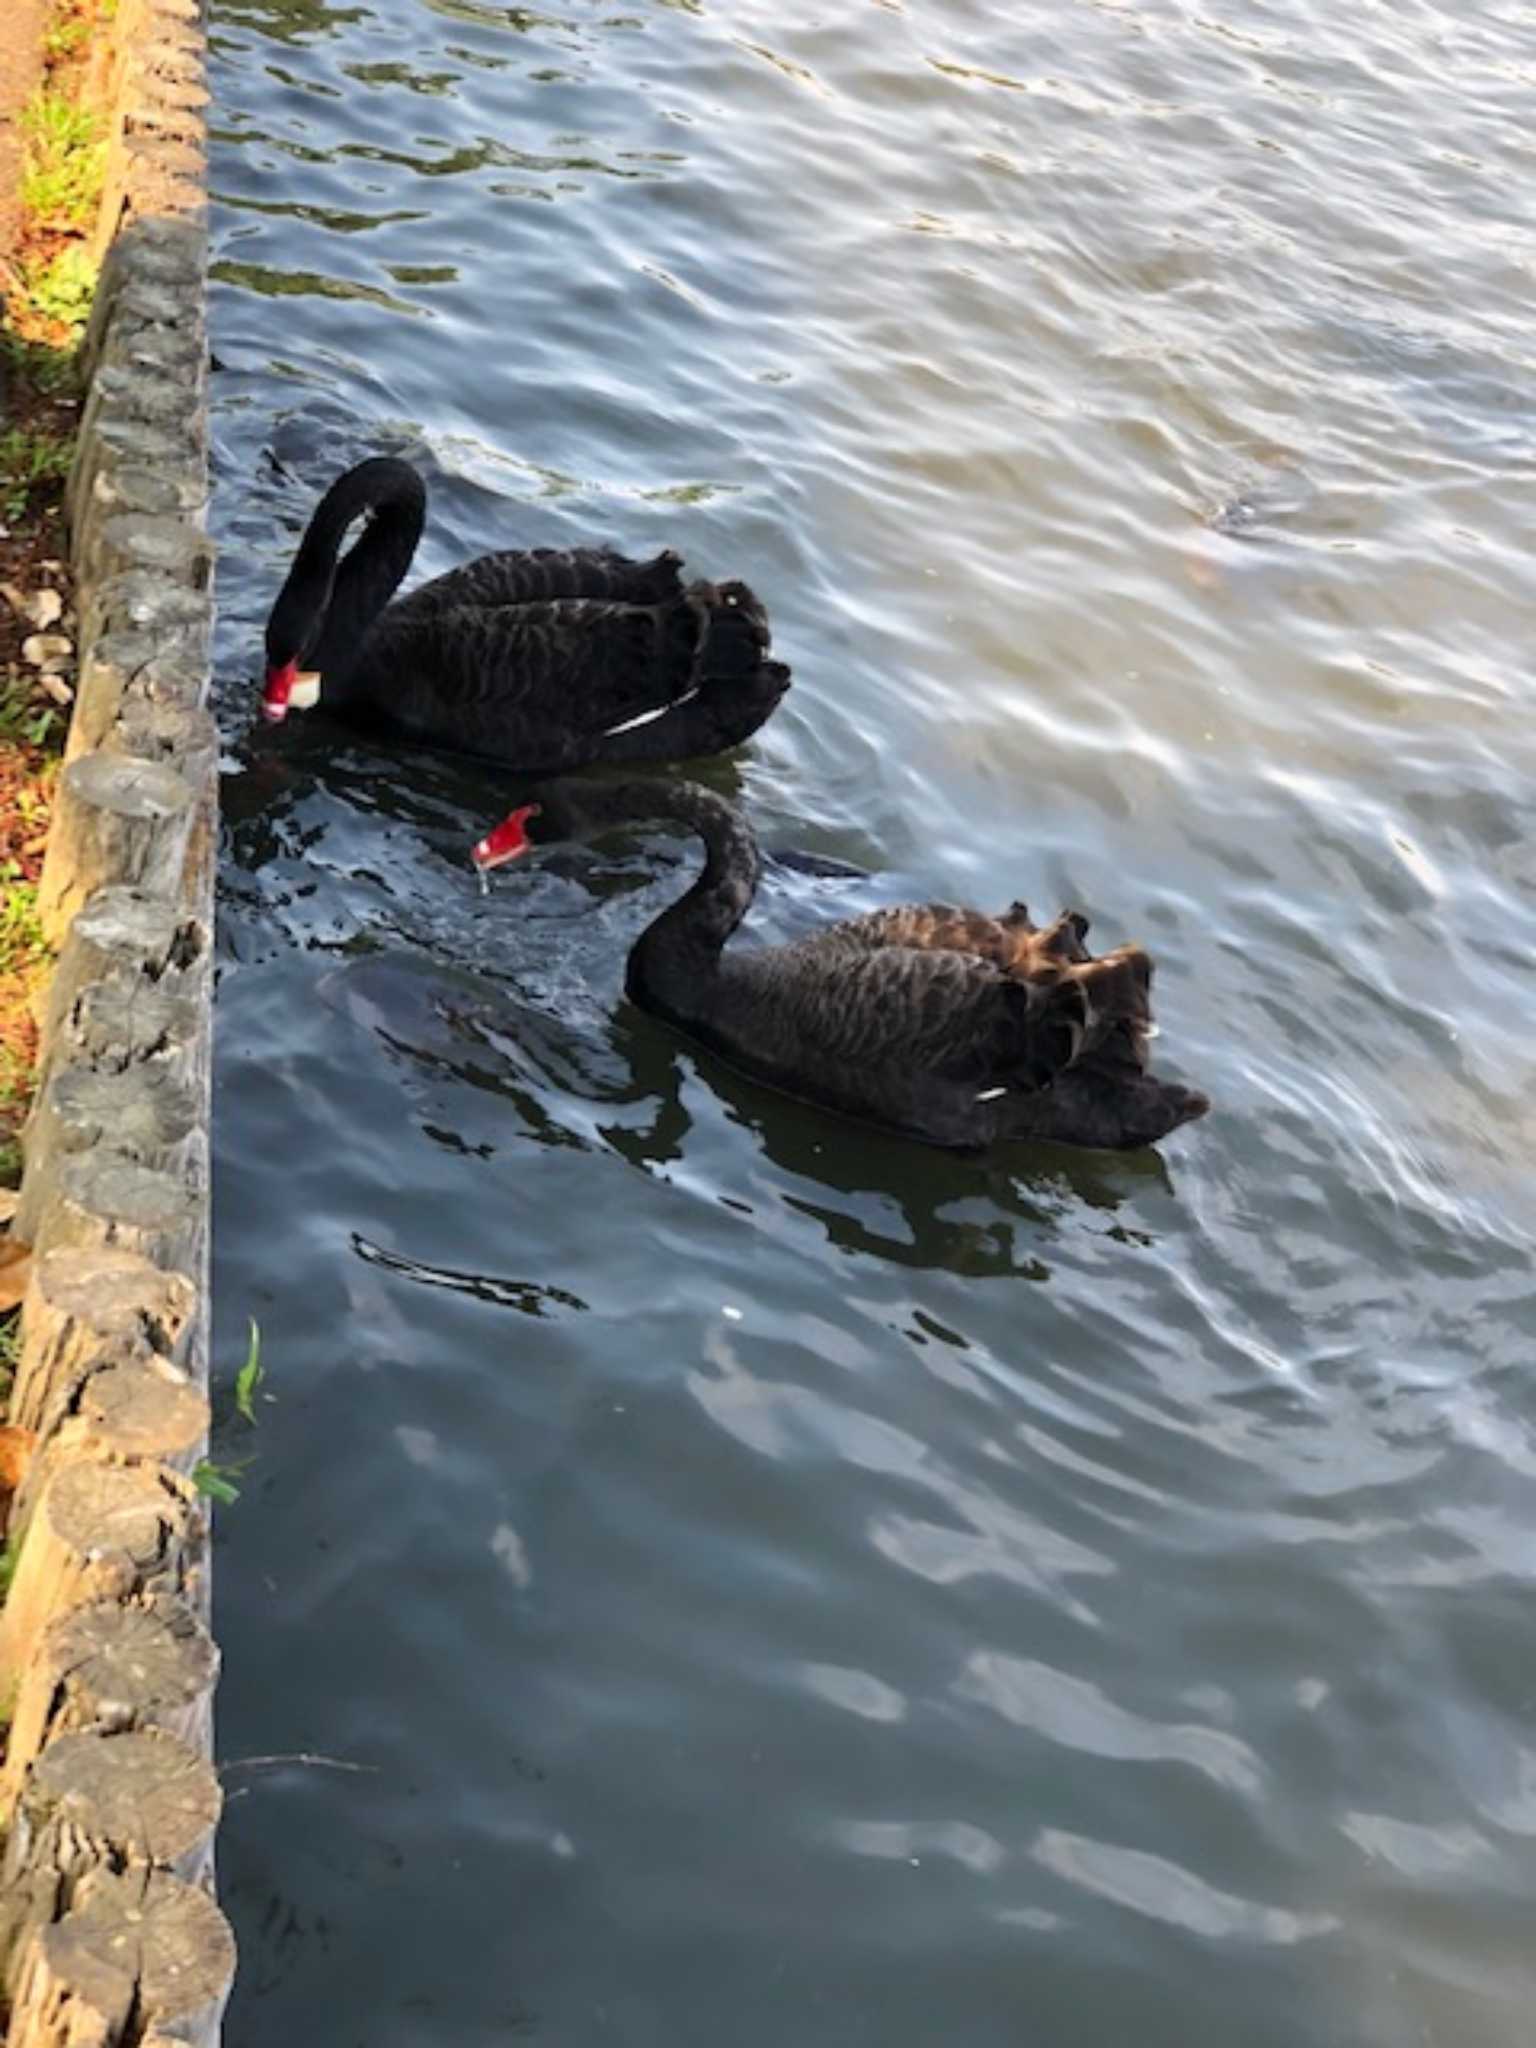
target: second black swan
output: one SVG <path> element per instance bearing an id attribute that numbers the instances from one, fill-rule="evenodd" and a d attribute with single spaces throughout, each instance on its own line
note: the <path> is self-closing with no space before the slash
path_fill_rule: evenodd
<path id="1" fill-rule="evenodd" d="M 408 462 L 379 456 L 355 466 L 330 486 L 314 513 L 267 622 L 263 715 L 271 722 L 318 703 L 349 722 L 545 773 L 606 761 L 665 760 L 716 753 L 744 741 L 769 716 L 790 684 L 788 667 L 770 659 L 766 610 L 744 583 L 682 582 L 680 557 L 668 550 L 642 563 L 603 548 L 490 553 L 391 602 L 413 559 L 425 518 L 426 488 Z M 347 530 L 365 516 L 365 530 L 343 555 Z"/>
<path id="2" fill-rule="evenodd" d="M 760 850 L 746 821 L 724 800 L 694 783 L 555 784 L 477 843 L 471 856 L 482 875 L 544 843 L 588 836 L 622 824 L 665 820 L 683 825 L 704 840 L 705 868 L 687 892 L 644 931 L 627 958 L 628 995 L 743 1070 L 794 1095 L 946 1147 L 969 1149 L 1025 1138 L 1116 1149 L 1148 1145 L 1209 1110 L 1207 1096 L 1147 1072 L 1152 961 L 1140 947 L 1126 946 L 1095 959 L 1086 949 L 1087 919 L 1070 912 L 1037 929 L 1020 903 L 999 917 L 942 905 L 903 906 L 845 920 L 788 945 L 726 948 L 753 900 L 761 868 Z"/>

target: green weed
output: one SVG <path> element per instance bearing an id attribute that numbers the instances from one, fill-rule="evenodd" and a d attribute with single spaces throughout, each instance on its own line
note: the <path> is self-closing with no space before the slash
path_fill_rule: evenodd
<path id="1" fill-rule="evenodd" d="M 13 803 L 14 816 L 22 830 L 38 833 L 46 829 L 50 815 L 50 797 L 46 787 L 41 784 L 34 786 L 23 786 L 17 789 Z"/>
<path id="2" fill-rule="evenodd" d="M 73 393 L 79 383 L 73 351 L 24 340 L 10 330 L 0 329 L 0 375 L 7 375 L 17 383 L 25 383 L 44 396 L 57 396 Z"/>
<path id="3" fill-rule="evenodd" d="M 73 454 L 73 437 L 61 433 L 14 428 L 0 432 L 0 519 L 14 525 L 27 515 L 35 494 L 44 491 L 54 494 L 67 478 Z"/>
<path id="4" fill-rule="evenodd" d="M 89 23 L 80 17 L 59 20 L 45 32 L 43 47 L 46 60 L 52 64 L 77 55 L 87 43 L 90 31 Z"/>
<path id="5" fill-rule="evenodd" d="M 97 270 L 82 242 L 70 242 L 48 260 L 22 263 L 20 290 L 14 294 L 9 310 L 12 323 L 30 325 L 39 318 L 69 331 L 72 338 L 77 340 L 88 318 L 96 284 Z"/>
<path id="6" fill-rule="evenodd" d="M 22 744 L 40 748 L 48 745 L 56 727 L 62 723 L 62 715 L 56 707 L 38 704 L 24 685 L 0 683 L 0 743 Z M 28 790 L 16 800 L 19 811 L 25 803 L 39 806 L 46 801 L 40 794 Z"/>
<path id="7" fill-rule="evenodd" d="M 30 1096 L 32 1077 L 30 1064 L 0 1039 L 0 1112 L 15 1112 L 24 1108 Z"/>
<path id="8" fill-rule="evenodd" d="M 235 1389 L 235 1403 L 237 1411 L 253 1428 L 257 1420 L 253 1405 L 255 1394 L 265 1376 L 264 1368 L 260 1365 L 260 1329 L 255 1319 L 251 1318 L 247 1360 L 236 1376 Z"/>
<path id="9" fill-rule="evenodd" d="M 238 1482 L 254 1460 L 253 1455 L 235 1460 L 206 1458 L 198 1462 L 191 1475 L 193 1485 L 201 1495 L 225 1506 L 240 1498 L 241 1488 Z M 255 1398 L 265 1377 L 265 1370 L 260 1361 L 261 1339 L 259 1324 L 252 1317 L 246 1360 L 235 1377 L 234 1400 L 236 1414 L 250 1427 L 256 1427 Z"/>
<path id="10" fill-rule="evenodd" d="M 30 148 L 40 154 L 63 156 L 93 145 L 96 141 L 99 125 L 96 116 L 62 94 L 45 86 L 36 92 L 22 114 L 23 134 Z"/>
<path id="11" fill-rule="evenodd" d="M 105 171 L 106 153 L 96 117 L 62 93 L 45 85 L 36 93 L 23 112 L 21 123 L 25 150 L 20 192 L 21 205 L 36 226 L 56 231 L 80 232 L 87 228 L 100 197 Z"/>
<path id="12" fill-rule="evenodd" d="M 13 860 L 0 861 L 0 974 L 22 972 L 45 961 L 49 950 L 36 914 L 36 885 L 23 879 L 18 864 Z"/>
<path id="13" fill-rule="evenodd" d="M 223 1505 L 231 1504 L 239 1499 L 241 1488 L 233 1482 L 245 1471 L 251 1460 L 228 1463 L 218 1463 L 206 1458 L 197 1463 L 191 1474 L 192 1484 L 200 1495 Z"/>

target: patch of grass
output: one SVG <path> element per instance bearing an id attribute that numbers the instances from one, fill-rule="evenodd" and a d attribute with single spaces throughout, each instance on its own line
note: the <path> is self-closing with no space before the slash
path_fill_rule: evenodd
<path id="1" fill-rule="evenodd" d="M 47 959 L 48 947 L 37 917 L 36 905 L 37 891 L 35 884 L 23 878 L 18 864 L 14 861 L 0 862 L 0 973 L 22 971 Z"/>
<path id="2" fill-rule="evenodd" d="M 44 35 L 43 46 L 45 61 L 51 66 L 82 54 L 89 39 L 90 24 L 81 16 L 68 16 L 57 19 Z"/>
<path id="3" fill-rule="evenodd" d="M 30 150 L 37 155 L 59 158 L 74 154 L 96 144 L 99 124 L 95 116 L 62 93 L 46 85 L 37 91 L 22 113 L 22 130 Z"/>
<path id="4" fill-rule="evenodd" d="M 11 1152 L 31 1096 L 33 1084 L 30 1003 L 51 954 L 36 916 L 36 885 L 22 878 L 16 861 L 0 862 L 0 1139 Z M 0 1159 L 0 1183 L 12 1185 L 19 1175 L 21 1161 L 18 1149 L 13 1158 Z"/>
<path id="5" fill-rule="evenodd" d="M 60 232 L 82 233 L 89 225 L 101 193 L 105 170 L 106 154 L 97 117 L 49 83 L 40 88 L 23 112 L 24 159 L 19 197 L 35 228 Z"/>
<path id="6" fill-rule="evenodd" d="M 0 328 L 0 369 L 8 378 L 25 383 L 38 393 L 50 397 L 77 394 L 79 381 L 76 359 L 69 351 L 26 340 L 8 328 Z"/>
<path id="7" fill-rule="evenodd" d="M 0 1153 L 0 1185 L 19 1186 L 24 1160 L 18 1131 L 30 1104 L 34 1081 L 31 1061 L 26 1053 L 0 1038 L 0 1130 L 3 1134 L 3 1149 Z M 0 1025 L 9 1026 L 9 1019 L 0 1014 Z"/>
<path id="8" fill-rule="evenodd" d="M 27 515 L 38 492 L 56 493 L 66 480 L 73 453 L 73 436 L 63 433 L 17 427 L 0 432 L 0 519 L 13 526 Z"/>
<path id="9" fill-rule="evenodd" d="M 38 393 L 50 397 L 74 394 L 78 388 L 78 372 L 72 351 L 25 340 L 8 329 L 0 328 L 0 375 L 25 383 Z"/>
<path id="10" fill-rule="evenodd" d="M 66 71 L 84 55 L 89 45 L 92 29 L 96 22 L 109 20 L 116 7 L 109 8 L 95 0 L 54 0 L 49 25 L 45 32 L 43 47 L 45 65 L 50 72 Z"/>
<path id="11" fill-rule="evenodd" d="M 97 275 L 86 244 L 99 207 L 107 160 L 106 124 L 83 104 L 94 32 L 107 15 L 101 0 L 50 0 L 43 47 L 44 79 L 21 113 L 18 233 L 7 255 L 0 321 L 0 384 L 6 400 L 0 424 L 0 580 L 26 594 L 41 588 L 60 589 L 70 632 L 62 501 L 72 456 L 79 383 L 73 358 L 90 311 Z M 35 885 L 45 845 L 57 746 L 68 722 L 20 652 L 30 628 L 25 607 L 0 603 L 0 1186 L 16 1183 L 22 1163 L 18 1137 L 30 1105 L 36 1044 L 35 1006 L 50 954 L 37 923 Z"/>
<path id="12" fill-rule="evenodd" d="M 25 1104 L 30 1094 L 32 1076 L 29 1062 L 0 1041 L 0 1109 L 12 1109 Z"/>
<path id="13" fill-rule="evenodd" d="M 21 684 L 0 684 L 0 745 L 6 744 L 42 748 L 50 745 L 65 722 L 56 706 L 38 703 Z M 45 814 L 48 801 L 45 786 L 40 783 L 24 791 L 17 791 L 14 801 L 16 819 L 23 825 L 33 823 L 33 809 L 40 805 Z M 40 827 L 47 822 L 45 815 L 38 819 Z"/>
<path id="14" fill-rule="evenodd" d="M 81 335 L 90 311 L 97 279 L 97 269 L 83 243 L 69 240 L 47 257 L 23 257 L 19 267 L 19 287 L 7 305 L 7 316 L 18 331 L 34 341 L 42 334 L 54 340 L 56 349 L 71 348 Z"/>
<path id="15" fill-rule="evenodd" d="M 38 835 L 46 832 L 51 812 L 51 799 L 47 782 L 21 786 L 16 792 L 13 802 L 13 820 L 22 833 Z"/>

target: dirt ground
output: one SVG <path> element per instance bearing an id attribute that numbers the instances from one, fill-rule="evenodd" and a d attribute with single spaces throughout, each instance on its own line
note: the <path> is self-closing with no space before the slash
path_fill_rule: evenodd
<path id="1" fill-rule="evenodd" d="M 18 123 L 20 112 L 36 86 L 41 70 L 42 38 L 49 0 L 5 0 L 0 36 L 4 46 L 4 62 L 0 64 L 0 265 L 8 261 L 14 248 L 17 225 L 17 192 L 20 174 L 21 147 Z M 0 289 L 5 275 L 0 270 Z"/>
<path id="2" fill-rule="evenodd" d="M 34 628 L 5 592 L 27 597 L 44 587 L 56 588 L 70 602 L 59 490 L 35 490 L 22 518 L 0 507 L 0 721 L 0 1186 L 14 1179 L 17 1163 L 15 1140 L 27 1108 L 36 1037 L 31 1004 L 46 964 L 31 916 L 31 892 L 40 869 L 63 717 L 21 655 L 22 642 Z M 42 76 L 42 48 L 50 0 L 0 0 L 0 303 L 12 297 L 20 229 L 18 197 L 22 158 L 19 116 Z M 28 351 L 0 347 L 0 431 L 72 435 L 78 415 L 78 400 L 53 377 L 37 378 Z"/>

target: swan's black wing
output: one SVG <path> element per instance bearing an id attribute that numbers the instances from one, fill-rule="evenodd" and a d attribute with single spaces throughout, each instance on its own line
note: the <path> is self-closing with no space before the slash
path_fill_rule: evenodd
<path id="1" fill-rule="evenodd" d="M 573 600 L 586 600 L 651 605 L 682 597 L 681 557 L 667 549 L 648 561 L 633 560 L 603 546 L 591 548 L 514 550 L 489 554 L 429 581 L 390 607 L 392 616 L 417 619 L 467 606 L 478 609 Z"/>
<path id="2" fill-rule="evenodd" d="M 545 772 L 611 757 L 607 736 L 612 728 L 664 708 L 698 688 L 701 676 L 722 669 L 755 667 L 759 657 L 760 623 L 737 602 L 704 584 L 673 602 L 645 605 L 578 599 L 500 606 L 448 606 L 414 612 L 393 606 L 371 631 L 365 653 L 372 704 L 389 725 L 413 737 L 508 761 L 523 770 Z"/>
<path id="3" fill-rule="evenodd" d="M 1081 943 L 1088 922 L 1076 913 L 1065 913 L 1043 931 L 1031 926 L 1021 905 L 1002 920 L 943 904 L 894 906 L 833 924 L 799 942 L 799 952 L 819 960 L 824 974 L 847 978 L 851 960 L 901 961 L 900 974 L 918 984 L 911 960 L 952 961 L 983 985 L 997 978 L 1025 995 L 1024 1008 L 1005 1009 L 1005 1033 L 1021 1021 L 1033 1031 L 1043 1008 L 1052 1016 L 1051 1032 L 1066 1030 L 1070 1042 L 1062 1068 L 1100 1047 L 1115 1046 L 1115 1057 L 1144 1068 L 1150 1023 L 1151 960 L 1140 947 L 1122 947 L 1095 960 Z M 942 977 L 950 970 L 934 968 L 934 989 L 950 986 Z M 972 1021 L 957 1015 L 957 1029 L 971 1032 Z M 1032 1053 L 1024 1065 L 1029 1073 L 1039 1064 Z"/>
<path id="4" fill-rule="evenodd" d="M 1083 943 L 1090 923 L 1080 912 L 1064 911 L 1049 926 L 1036 928 L 1019 902 L 999 918 L 940 902 L 882 909 L 828 926 L 802 943 L 830 953 L 911 949 L 971 956 L 1017 982 L 1042 989 L 1060 983 L 1075 986 L 1081 998 L 1078 1058 L 1099 1047 L 1115 1047 L 1115 1056 L 1140 1070 L 1145 1067 L 1151 1026 L 1150 992 L 1152 963 L 1142 947 L 1123 946 L 1095 959 Z"/>
<path id="5" fill-rule="evenodd" d="M 752 982 L 752 1007 L 733 1019 L 741 1050 L 770 1074 L 814 1079 L 813 1095 L 859 1112 L 873 1100 L 887 1118 L 951 1143 L 1031 1138 L 1120 1150 L 1149 1145 L 1210 1110 L 1205 1094 L 1145 1071 L 1149 962 L 1133 948 L 1028 979 L 970 955 L 868 941 L 862 918 L 793 946 L 743 958 Z M 957 1083 L 968 1100 L 956 1105 Z"/>
<path id="6" fill-rule="evenodd" d="M 1069 963 L 1086 963 L 1092 958 L 1083 942 L 1090 922 L 1077 911 L 1063 912 L 1049 927 L 1034 927 L 1024 905 L 1017 903 L 998 917 L 942 903 L 892 906 L 839 922 L 814 936 L 824 944 L 872 950 L 891 946 L 972 954 L 1011 974 L 1025 978 L 1054 971 Z"/>
<path id="7" fill-rule="evenodd" d="M 907 1076 L 918 1089 L 925 1080 L 984 1089 L 1040 1088 L 1070 1063 L 1080 1042 L 1081 995 L 1069 981 L 1037 986 L 1022 983 L 972 955 L 890 946 L 867 949 L 855 943 L 841 948 L 824 933 L 790 946 L 742 956 L 739 964 L 752 978 L 751 1002 L 738 1017 L 747 1046 L 770 1066 L 790 1065 L 829 1078 L 841 1070 L 861 1075 Z"/>

